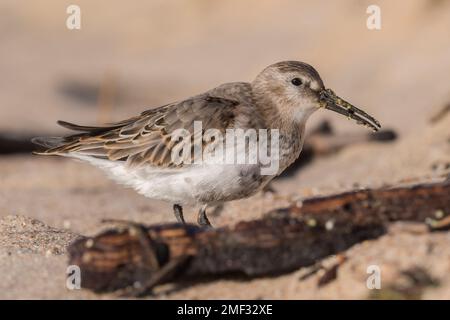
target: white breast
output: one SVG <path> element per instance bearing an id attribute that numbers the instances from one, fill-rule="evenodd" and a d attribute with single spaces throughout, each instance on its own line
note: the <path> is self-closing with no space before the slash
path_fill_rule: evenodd
<path id="1" fill-rule="evenodd" d="M 217 203 L 246 197 L 258 191 L 263 181 L 259 175 L 260 171 L 259 165 L 192 165 L 185 169 L 165 168 L 161 169 L 150 166 L 146 166 L 136 169 L 128 169 L 123 162 L 105 160 L 86 156 L 73 155 L 73 157 L 87 162 L 103 170 L 114 180 L 121 184 L 131 187 L 141 194 L 149 198 L 167 201 L 174 204 L 193 205 L 208 203 Z"/>

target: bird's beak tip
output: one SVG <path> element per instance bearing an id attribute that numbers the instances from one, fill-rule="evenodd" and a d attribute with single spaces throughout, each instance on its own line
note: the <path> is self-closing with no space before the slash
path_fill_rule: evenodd
<path id="1" fill-rule="evenodd" d="M 373 117 L 362 110 L 354 106 L 338 96 L 330 89 L 323 89 L 320 93 L 319 99 L 320 101 L 320 106 L 338 113 L 343 115 L 351 119 L 356 120 L 357 123 L 365 126 L 377 131 L 381 128 L 381 124 Z"/>

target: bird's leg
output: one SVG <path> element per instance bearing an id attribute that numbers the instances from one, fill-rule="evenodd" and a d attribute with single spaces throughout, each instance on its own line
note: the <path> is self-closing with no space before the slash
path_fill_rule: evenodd
<path id="1" fill-rule="evenodd" d="M 212 227 L 212 226 L 207 217 L 206 213 L 206 209 L 207 205 L 203 205 L 200 210 L 198 214 L 197 221 L 200 226 L 205 227 Z"/>
<path id="2" fill-rule="evenodd" d="M 178 204 L 174 204 L 173 206 L 174 214 L 176 218 L 179 223 L 185 224 L 185 220 L 184 219 L 182 206 Z"/>

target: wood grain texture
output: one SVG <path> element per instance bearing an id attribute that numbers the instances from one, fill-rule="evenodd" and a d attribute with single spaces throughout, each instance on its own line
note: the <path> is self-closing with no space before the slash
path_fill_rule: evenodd
<path id="1" fill-rule="evenodd" d="M 273 276 L 313 264 L 327 256 L 341 252 L 361 241 L 375 238 L 385 233 L 387 224 L 392 221 L 402 220 L 423 222 L 436 217 L 436 212 L 444 213 L 444 218 L 450 214 L 450 182 L 437 183 L 373 190 L 364 190 L 308 199 L 299 204 L 270 212 L 262 219 L 240 223 L 231 228 L 205 229 L 191 225 L 171 224 L 148 226 L 124 223 L 122 227 L 105 231 L 94 237 L 78 240 L 69 247 L 69 264 L 79 266 L 82 271 L 82 287 L 98 291 L 112 291 L 132 286 L 137 290 L 133 293 L 142 293 L 158 284 L 191 278 L 216 277 L 233 274 L 240 274 L 248 277 Z"/>

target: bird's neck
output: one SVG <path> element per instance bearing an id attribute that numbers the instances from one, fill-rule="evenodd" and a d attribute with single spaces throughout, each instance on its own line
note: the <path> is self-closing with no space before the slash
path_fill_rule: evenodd
<path id="1" fill-rule="evenodd" d="M 315 109 L 303 109 L 296 107 L 290 108 L 288 102 L 269 95 L 265 94 L 264 90 L 254 92 L 254 98 L 259 110 L 262 114 L 263 118 L 267 120 L 267 129 L 277 129 L 279 133 L 279 174 L 290 165 L 298 158 L 303 147 L 303 143 L 305 139 L 305 132 L 306 122 Z"/>
<path id="2" fill-rule="evenodd" d="M 267 121 L 266 125 L 268 129 L 276 129 L 279 133 L 279 174 L 297 159 L 302 149 L 305 135 L 306 122 L 312 112 L 303 112 L 297 108 L 290 110 L 288 108 L 278 105 L 279 102 L 263 96 L 256 96 L 255 99 L 259 109 L 264 117 Z"/>
<path id="3" fill-rule="evenodd" d="M 253 94 L 255 103 L 263 118 L 266 119 L 266 126 L 270 129 L 277 129 L 284 133 L 289 133 L 292 135 L 296 133 L 301 134 L 303 133 L 307 120 L 314 110 L 312 109 L 307 110 L 301 109 L 295 106 L 291 106 L 285 101 L 266 94 L 263 90 L 254 90 Z"/>

